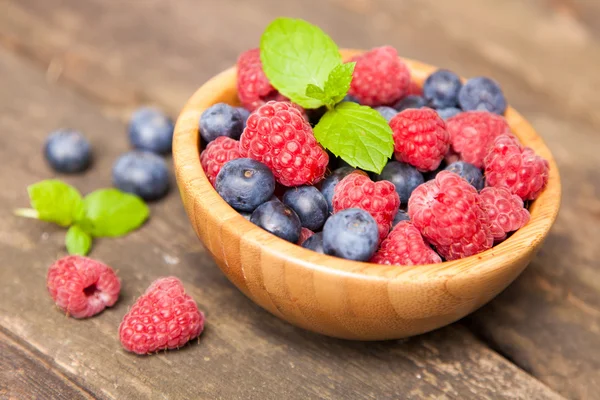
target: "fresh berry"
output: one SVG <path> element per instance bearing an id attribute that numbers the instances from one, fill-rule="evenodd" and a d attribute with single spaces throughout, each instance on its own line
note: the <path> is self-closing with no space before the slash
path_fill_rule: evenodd
<path id="1" fill-rule="evenodd" d="M 325 254 L 340 257 L 346 259 L 358 261 L 368 261 L 376 251 L 379 241 L 378 225 L 374 218 L 366 211 L 358 208 L 350 208 L 341 211 L 335 214 L 328 219 L 323 230 L 323 247 Z"/>
<path id="2" fill-rule="evenodd" d="M 451 107 L 455 107 L 458 103 L 458 94 L 462 86 L 462 83 L 460 77 L 451 71 L 440 69 L 430 75 L 425 81 L 423 87 L 423 96 L 433 108 L 440 109 Z"/>
<path id="3" fill-rule="evenodd" d="M 236 109 L 242 118 L 243 125 L 243 129 L 245 129 L 248 117 L 250 116 L 251 112 L 245 108 L 243 107 L 236 107 Z"/>
<path id="4" fill-rule="evenodd" d="M 302 227 L 301 229 L 299 238 L 297 244 L 301 246 L 304 242 L 315 234 L 314 232 L 309 229 Z"/>
<path id="5" fill-rule="evenodd" d="M 449 150 L 444 157 L 442 164 L 444 163 L 447 165 L 449 165 L 453 163 L 461 160 L 461 159 L 460 155 L 453 150 L 451 146 Z"/>
<path id="6" fill-rule="evenodd" d="M 322 183 L 320 189 L 326 200 L 328 205 L 328 210 L 330 214 L 333 213 L 333 206 L 332 201 L 336 185 L 344 178 L 351 173 L 358 170 L 350 166 L 343 166 L 333 171 Z"/>
<path id="7" fill-rule="evenodd" d="M 168 116 L 158 109 L 152 108 L 139 108 L 132 116 L 129 122 L 128 130 L 129 134 L 129 139 L 134 148 L 159 154 L 171 153 L 174 123 Z"/>
<path id="8" fill-rule="evenodd" d="M 408 95 L 400 100 L 395 105 L 394 103 L 394 108 L 399 112 L 408 109 L 412 108 L 417 109 L 422 108 L 427 106 L 427 100 L 421 96 L 415 95 Z"/>
<path id="9" fill-rule="evenodd" d="M 424 176 L 417 169 L 410 165 L 402 162 L 391 161 L 386 164 L 380 175 L 375 176 L 377 181 L 388 181 L 394 184 L 397 193 L 398 193 L 401 203 L 407 204 L 411 194 L 415 188 L 424 182 Z"/>
<path id="10" fill-rule="evenodd" d="M 81 172 L 87 169 L 91 163 L 92 159 L 91 147 L 89 141 L 78 131 L 64 129 L 56 131 L 49 135 L 45 143 L 44 152 L 45 157 L 50 166 L 58 172 L 65 173 L 74 173 Z"/>
<path id="11" fill-rule="evenodd" d="M 502 115 L 504 115 L 507 107 L 507 103 L 504 95 L 498 83 L 493 80 L 486 77 L 476 77 L 468 80 L 461 88 L 458 95 L 458 101 L 461 108 L 466 111 L 475 110 L 486 111 Z"/>
<path id="12" fill-rule="evenodd" d="M 267 166 L 255 160 L 247 158 L 238 158 L 225 163 L 222 167 L 216 178 L 215 185 L 216 190 L 219 194 L 230 206 L 239 211 L 253 212 L 260 205 L 269 200 L 275 191 L 275 180 L 272 172 Z"/>
<path id="13" fill-rule="evenodd" d="M 208 143 L 221 136 L 225 136 L 238 140 L 243 131 L 244 127 L 243 117 L 236 108 L 224 103 L 218 103 L 205 110 L 201 116 L 199 123 L 200 136 Z"/>
<path id="14" fill-rule="evenodd" d="M 399 209 L 392 223 L 392 230 L 399 222 L 404 221 L 410 221 L 410 217 L 409 217 L 407 212 L 401 209 Z"/>
<path id="15" fill-rule="evenodd" d="M 198 308 L 192 297 L 187 294 L 180 280 L 174 276 L 156 279 L 149 287 L 143 295 L 138 298 L 129 311 L 124 317 L 119 327 L 119 337 L 122 345 L 127 351 L 139 354 L 151 354 L 160 350 L 180 348 L 193 339 L 198 337 L 203 330 L 205 319 L 204 315 Z"/>
<path id="16" fill-rule="evenodd" d="M 459 154 L 462 160 L 472 164 L 479 168 L 483 168 L 483 160 L 494 140 L 497 136 L 511 132 L 510 127 L 503 117 L 486 111 L 471 111 L 469 112 L 463 112 L 447 120 L 446 124 L 450 137 L 451 146 L 454 151 Z"/>
<path id="17" fill-rule="evenodd" d="M 412 80 L 411 79 L 406 95 L 413 95 L 422 96 L 423 94 L 423 90 L 421 86 L 416 82 Z"/>
<path id="18" fill-rule="evenodd" d="M 484 178 L 481 170 L 473 165 L 463 161 L 457 161 L 447 166 L 445 170 L 456 173 L 464 179 L 479 191 L 484 188 Z"/>
<path id="19" fill-rule="evenodd" d="M 47 277 L 47 288 L 56 305 L 69 316 L 76 318 L 86 318 L 98 314 L 106 308 L 114 305 L 118 299 L 121 286 L 120 280 L 110 267 L 98 261 L 83 256 L 67 256 L 58 260 L 50 266 Z"/>
<path id="20" fill-rule="evenodd" d="M 408 109 L 401 112 L 390 121 L 390 126 L 393 132 L 395 156 L 398 161 L 405 162 L 414 166 L 420 171 L 424 172 L 435 170 L 439 165 L 449 148 L 450 139 L 444 122 L 435 111 L 429 108 L 423 108 L 421 109 Z"/>
<path id="21" fill-rule="evenodd" d="M 387 181 L 373 182 L 368 176 L 358 173 L 351 173 L 339 182 L 339 184 L 335 187 L 332 201 L 334 210 L 334 214 L 346 209 L 353 208 L 359 208 L 364 210 L 371 214 L 378 224 L 380 242 L 389 232 L 393 220 L 400 206 L 400 200 L 393 184 Z"/>
<path id="22" fill-rule="evenodd" d="M 438 253 L 447 260 L 452 260 L 474 255 L 492 247 L 493 241 L 489 219 L 486 212 L 483 208 L 479 195 L 473 186 L 456 174 L 448 171 L 441 171 L 434 180 L 428 181 L 416 188 L 411 197 L 408 204 L 408 213 L 412 222 L 430 244 L 434 245 Z"/>
<path id="23" fill-rule="evenodd" d="M 402 221 L 395 227 L 381 244 L 379 249 L 369 261 L 373 263 L 388 265 L 406 265 L 406 266 L 438 263 L 442 262 L 440 256 L 427 245 L 418 229 L 411 223 L 407 221 Z"/>
<path id="24" fill-rule="evenodd" d="M 250 212 L 239 212 L 239 214 L 243 216 L 246 220 L 250 221 L 250 220 L 252 213 Z"/>
<path id="25" fill-rule="evenodd" d="M 214 187 L 216 178 L 223 165 L 227 162 L 241 157 L 239 149 L 239 142 L 226 136 L 221 136 L 208 144 L 206 148 L 201 154 L 201 164 L 209 180 Z"/>
<path id="26" fill-rule="evenodd" d="M 279 102 L 271 101 L 260 107 L 252 113 L 247 122 L 247 126 L 240 139 L 240 150 L 243 156 L 255 159 L 264 163 L 272 170 L 277 181 L 285 186 L 294 186 L 314 184 L 323 178 L 328 164 L 328 156 L 326 152 L 317 142 L 309 123 L 305 121 L 300 110 L 288 102 Z"/>
<path id="27" fill-rule="evenodd" d="M 319 253 L 324 254 L 323 243 L 323 234 L 322 232 L 318 232 L 313 235 L 303 242 L 301 246 L 305 248 Z"/>
<path id="28" fill-rule="evenodd" d="M 376 48 L 355 57 L 351 60 L 356 62 L 350 87 L 349 94 L 359 99 L 361 104 L 372 106 L 387 105 L 392 104 L 404 96 L 409 87 L 410 81 L 410 72 L 406 65 L 399 58 L 396 50 L 390 46 Z"/>
<path id="29" fill-rule="evenodd" d="M 518 196 L 510 192 L 507 188 L 501 187 L 486 187 L 479 193 L 485 210 L 489 218 L 491 225 L 491 232 L 496 242 L 502 241 L 507 237 L 507 233 L 515 231 L 521 228 L 529 221 L 530 217 L 529 211 L 524 208 L 523 200 Z"/>
<path id="30" fill-rule="evenodd" d="M 359 104 L 361 104 L 359 99 L 357 97 L 347 94 L 342 101 L 349 102 L 353 102 Z"/>
<path id="31" fill-rule="evenodd" d="M 239 57 L 237 63 L 237 86 L 238 96 L 243 106 L 251 111 L 266 103 L 267 99 L 271 99 L 277 95 L 277 91 L 270 83 L 263 71 L 260 56 L 260 50 L 257 48 L 242 53 Z"/>
<path id="32" fill-rule="evenodd" d="M 292 243 L 297 243 L 300 237 L 301 229 L 301 223 L 297 214 L 289 207 L 277 200 L 273 200 L 260 205 L 253 213 L 250 220 L 252 223 L 277 236 Z"/>
<path id="33" fill-rule="evenodd" d="M 462 112 L 462 110 L 458 108 L 453 107 L 449 107 L 449 108 L 438 109 L 436 110 L 438 114 L 442 119 L 447 120 L 452 117 Z"/>
<path id="34" fill-rule="evenodd" d="M 379 106 L 381 107 L 376 107 L 375 110 L 379 112 L 382 117 L 389 123 L 389 122 L 398 112 L 397 110 L 391 107 L 383 106 Z"/>
<path id="35" fill-rule="evenodd" d="M 156 200 L 166 195 L 169 189 L 169 174 L 167 166 L 164 160 L 159 156 L 153 153 L 136 150 L 125 153 L 119 157 L 113 166 L 112 173 L 113 185 L 122 191 L 134 194 L 145 200 Z"/>
<path id="36" fill-rule="evenodd" d="M 484 161 L 485 167 L 486 185 L 494 187 L 507 187 L 512 193 L 517 195 L 524 200 L 533 200 L 537 198 L 546 185 L 549 177 L 549 162 L 536 154 L 530 147 L 522 147 L 514 136 L 508 135 L 503 135 L 496 138 L 494 143 Z"/>
<path id="37" fill-rule="evenodd" d="M 291 188 L 286 191 L 283 197 L 283 203 L 294 210 L 300 219 L 302 226 L 316 232 L 321 229 L 326 220 L 329 215 L 327 201 L 321 192 L 313 186 L 301 186 L 296 188 Z"/>

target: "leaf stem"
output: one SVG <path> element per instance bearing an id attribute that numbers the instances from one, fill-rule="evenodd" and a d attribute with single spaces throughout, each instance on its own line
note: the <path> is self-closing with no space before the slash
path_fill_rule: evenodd
<path id="1" fill-rule="evenodd" d="M 39 219 L 39 214 L 37 210 L 29 208 L 18 208 L 13 211 L 16 216 L 24 217 L 26 218 Z"/>

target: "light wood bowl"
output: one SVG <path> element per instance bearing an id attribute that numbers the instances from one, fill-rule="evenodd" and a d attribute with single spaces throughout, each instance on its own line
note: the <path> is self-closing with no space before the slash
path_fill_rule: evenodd
<path id="1" fill-rule="evenodd" d="M 224 201 L 211 186 L 200 164 L 198 121 L 204 109 L 220 101 L 237 106 L 236 70 L 232 67 L 216 76 L 199 88 L 185 106 L 176 124 L 173 145 L 173 154 L 178 185 L 185 208 L 195 231 L 225 275 L 248 297 L 272 314 L 297 326 L 334 337 L 359 340 L 399 339 L 433 330 L 451 323 L 474 311 L 495 297 L 519 275 L 538 251 L 556 218 L 560 203 L 561 187 L 558 169 L 550 151 L 528 122 L 512 108 L 507 109 L 506 119 L 523 144 L 531 147 L 550 162 L 550 174 L 547 189 L 530 205 L 531 221 L 504 242 L 485 252 L 463 259 L 439 264 L 407 267 L 379 265 L 345 260 L 316 253 L 278 238 L 247 221 Z M 405 59 L 415 81 L 420 84 L 436 67 Z M 345 59 L 361 51 L 343 50 Z"/>

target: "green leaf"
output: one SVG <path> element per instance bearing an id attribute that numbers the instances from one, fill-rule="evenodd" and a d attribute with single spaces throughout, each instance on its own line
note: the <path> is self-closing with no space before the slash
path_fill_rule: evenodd
<path id="1" fill-rule="evenodd" d="M 32 207 L 37 211 L 37 218 L 45 221 L 52 222 L 65 227 L 70 225 L 83 216 L 83 202 L 80 193 L 73 187 L 59 180 L 45 180 L 29 186 L 28 191 Z"/>
<path id="2" fill-rule="evenodd" d="M 325 101 L 326 97 L 326 95 L 324 91 L 319 87 L 313 84 L 309 84 L 306 89 L 306 96 L 319 100 L 323 102 Z"/>
<path id="3" fill-rule="evenodd" d="M 81 225 L 90 234 L 95 237 L 115 237 L 124 235 L 142 225 L 149 215 L 149 209 L 145 203 L 138 197 L 134 195 L 122 192 L 116 189 L 103 189 L 92 192 L 84 198 L 84 204 L 85 218 Z"/>
<path id="4" fill-rule="evenodd" d="M 65 238 L 65 242 L 67 250 L 69 254 L 80 255 L 84 256 L 88 254 L 92 244 L 92 237 L 77 225 L 73 225 L 68 230 Z"/>
<path id="5" fill-rule="evenodd" d="M 386 120 L 374 109 L 351 102 L 342 102 L 333 109 L 326 112 L 314 129 L 315 137 L 319 143 L 352 166 L 365 170 L 380 173 L 386 163 L 393 153 L 394 145 L 391 129 Z"/>
<path id="6" fill-rule="evenodd" d="M 307 96 L 306 91 L 309 84 L 322 88 L 332 69 L 341 63 L 341 57 L 336 43 L 319 28 L 303 20 L 287 18 L 276 18 L 266 29 L 261 37 L 260 48 L 260 53 L 263 69 L 271 84 L 281 93 L 304 108 L 317 108 L 323 105 L 323 101 Z"/>
<path id="7" fill-rule="evenodd" d="M 351 62 L 338 65 L 330 72 L 324 86 L 324 91 L 326 95 L 334 105 L 343 100 L 348 92 L 352 78 L 355 65 L 355 62 Z"/>

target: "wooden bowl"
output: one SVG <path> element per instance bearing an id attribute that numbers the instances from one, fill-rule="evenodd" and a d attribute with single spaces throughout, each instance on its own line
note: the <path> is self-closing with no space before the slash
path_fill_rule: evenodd
<path id="1" fill-rule="evenodd" d="M 334 337 L 361 340 L 398 339 L 426 332 L 449 324 L 476 310 L 500 293 L 521 273 L 539 249 L 557 215 L 560 203 L 561 188 L 558 170 L 550 151 L 528 122 L 512 108 L 507 109 L 506 119 L 523 144 L 533 148 L 536 153 L 550 161 L 549 185 L 530 207 L 531 221 L 501 244 L 475 256 L 439 264 L 407 267 L 381 265 L 350 261 L 316 253 L 278 238 L 247 221 L 224 201 L 211 186 L 200 164 L 198 121 L 203 111 L 219 101 L 238 105 L 235 68 L 230 68 L 211 79 L 196 91 L 182 111 L 175 128 L 173 151 L 177 182 L 186 211 L 197 234 L 229 280 L 254 302 L 278 317 L 300 327 Z M 415 81 L 420 84 L 436 67 L 405 59 Z M 344 50 L 344 58 L 360 52 L 356 50 Z"/>

